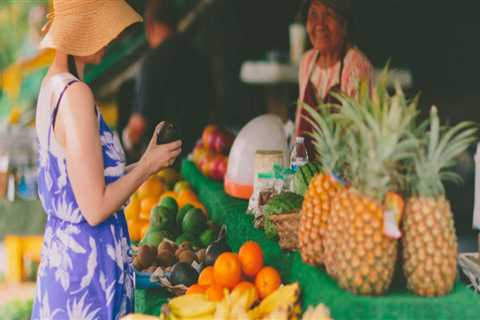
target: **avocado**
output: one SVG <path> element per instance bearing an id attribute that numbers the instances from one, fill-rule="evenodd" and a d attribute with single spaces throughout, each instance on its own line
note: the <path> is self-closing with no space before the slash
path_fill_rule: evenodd
<path id="1" fill-rule="evenodd" d="M 157 248 L 162 241 L 166 238 L 169 239 L 173 239 L 173 237 L 169 232 L 164 230 L 160 231 L 154 231 L 152 230 L 146 234 L 144 239 L 143 239 L 141 243 L 142 245 L 146 245 Z"/>
<path id="2" fill-rule="evenodd" d="M 177 214 L 176 221 L 178 226 L 180 227 L 182 226 L 182 222 L 185 215 L 189 210 L 194 208 L 194 206 L 190 204 L 187 204 L 179 210 Z"/>
<path id="3" fill-rule="evenodd" d="M 176 213 L 171 209 L 161 205 L 156 207 L 152 211 L 151 219 L 150 223 L 152 228 L 158 230 L 172 230 L 175 226 Z"/>
<path id="4" fill-rule="evenodd" d="M 221 239 L 223 240 L 218 240 L 212 243 L 207 247 L 205 255 L 205 260 L 204 262 L 206 266 L 212 266 L 215 262 L 219 255 L 225 252 L 231 252 L 231 248 L 226 244 L 225 240 Z"/>
<path id="5" fill-rule="evenodd" d="M 174 125 L 166 121 L 160 130 L 157 134 L 157 145 L 165 144 L 173 142 L 177 140 L 181 140 L 178 132 L 174 126 Z"/>
<path id="6" fill-rule="evenodd" d="M 176 214 L 178 210 L 178 206 L 177 201 L 172 197 L 168 196 L 164 198 L 161 200 L 160 205 L 161 206 L 165 207 L 171 210 Z"/>
<path id="7" fill-rule="evenodd" d="M 168 277 L 170 282 L 174 285 L 184 285 L 188 287 L 196 283 L 198 278 L 198 274 L 196 270 L 190 265 L 186 263 L 180 262 L 175 264 L 172 269 Z"/>
<path id="8" fill-rule="evenodd" d="M 185 234 L 181 234 L 175 241 L 178 246 L 182 245 L 183 243 L 188 242 L 191 244 L 193 244 L 195 239 L 194 238 L 192 235 L 184 233 Z"/>
<path id="9" fill-rule="evenodd" d="M 206 229 L 207 225 L 207 219 L 204 213 L 200 209 L 194 208 L 188 211 L 185 215 L 182 221 L 182 229 L 184 233 L 189 233 L 193 235 L 199 235 Z"/>
<path id="10" fill-rule="evenodd" d="M 199 239 L 202 247 L 204 248 L 211 244 L 216 238 L 216 234 L 215 230 L 211 229 L 207 229 L 201 234 Z"/>

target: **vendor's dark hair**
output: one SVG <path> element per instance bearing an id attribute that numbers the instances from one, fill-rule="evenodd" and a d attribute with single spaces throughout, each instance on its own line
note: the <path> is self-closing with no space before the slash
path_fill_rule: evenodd
<path id="1" fill-rule="evenodd" d="M 76 66 L 75 59 L 73 55 L 69 55 L 67 56 L 68 68 L 69 72 L 77 78 L 79 78 L 78 71 Z"/>
<path id="2" fill-rule="evenodd" d="M 343 18 L 346 25 L 346 34 L 345 39 L 346 43 L 352 44 L 354 40 L 354 26 L 353 15 L 349 12 L 343 12 L 332 8 L 339 16 Z M 303 0 L 300 9 L 298 16 L 298 20 L 299 20 L 306 24 L 310 7 L 313 1 L 318 1 L 316 0 Z M 325 3 L 327 6 L 329 4 Z"/>
<path id="3" fill-rule="evenodd" d="M 145 20 L 164 23 L 176 29 L 179 19 L 179 13 L 176 5 L 174 0 L 148 0 L 145 7 Z"/>

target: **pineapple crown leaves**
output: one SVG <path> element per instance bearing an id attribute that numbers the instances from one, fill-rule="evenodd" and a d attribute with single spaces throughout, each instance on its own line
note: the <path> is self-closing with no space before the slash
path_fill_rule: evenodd
<path id="1" fill-rule="evenodd" d="M 304 118 L 307 121 L 313 126 L 313 132 L 307 133 L 311 136 L 317 154 L 324 169 L 332 173 L 342 174 L 341 169 L 344 164 L 346 150 L 344 142 L 344 134 L 342 126 L 334 121 L 330 112 L 331 105 L 326 104 L 322 104 L 316 109 L 300 101 L 300 106 L 306 110 L 307 114 Z"/>
<path id="2" fill-rule="evenodd" d="M 416 138 L 412 131 L 417 115 L 417 98 L 409 103 L 398 85 L 393 96 L 388 95 L 386 83 L 380 82 L 371 94 L 360 96 L 356 99 L 341 95 L 335 95 L 341 103 L 340 113 L 336 116 L 338 120 L 349 124 L 347 128 L 350 132 L 347 141 L 349 148 L 347 161 L 350 165 L 348 176 L 350 176 L 354 187 L 377 199 L 383 199 L 385 192 L 399 189 L 402 182 L 402 161 L 413 157 L 414 153 L 418 146 Z"/>
<path id="3" fill-rule="evenodd" d="M 430 110 L 429 129 L 428 133 L 426 128 L 419 132 L 423 138 L 422 144 L 415 156 L 413 162 L 414 170 L 412 190 L 415 195 L 431 197 L 444 196 L 445 190 L 442 181 L 449 181 L 458 183 L 462 182 L 460 176 L 450 170 L 456 163 L 455 158 L 468 149 L 471 144 L 477 140 L 478 127 L 472 122 L 462 122 L 452 127 L 441 127 L 437 109 L 434 105 Z"/>

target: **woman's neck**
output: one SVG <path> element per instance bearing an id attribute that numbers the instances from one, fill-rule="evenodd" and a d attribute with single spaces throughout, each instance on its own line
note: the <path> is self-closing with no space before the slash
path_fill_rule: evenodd
<path id="1" fill-rule="evenodd" d="M 318 66 L 322 68 L 329 68 L 333 66 L 340 61 L 341 57 L 341 50 L 335 50 L 333 51 L 323 52 L 319 52 L 317 63 Z"/>
<path id="2" fill-rule="evenodd" d="M 68 55 L 57 51 L 54 60 L 48 72 L 49 76 L 61 73 L 70 72 L 68 64 Z M 85 64 L 77 59 L 75 59 L 75 63 L 79 79 L 83 81 L 84 75 Z"/>

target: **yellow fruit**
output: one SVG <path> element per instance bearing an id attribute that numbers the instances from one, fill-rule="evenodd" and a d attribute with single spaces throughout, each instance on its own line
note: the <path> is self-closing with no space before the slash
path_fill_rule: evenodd
<path id="1" fill-rule="evenodd" d="M 149 229 L 149 220 L 139 219 L 139 223 L 141 226 L 141 239 L 143 239 L 147 233 Z"/>
<path id="2" fill-rule="evenodd" d="M 176 183 L 173 190 L 177 193 L 178 193 L 185 190 L 192 190 L 191 186 L 187 181 L 183 180 L 181 180 Z"/>
<path id="3" fill-rule="evenodd" d="M 448 200 L 443 197 L 434 198 L 424 197 L 414 197 L 408 201 L 403 225 L 404 235 L 402 239 L 403 247 L 403 267 L 409 289 L 421 296 L 437 296 L 444 295 L 450 292 L 455 283 L 457 268 L 457 260 L 458 248 L 453 218 Z"/>
<path id="4" fill-rule="evenodd" d="M 166 188 L 165 184 L 157 177 L 156 176 L 152 176 L 140 186 L 137 192 L 139 199 L 142 200 L 146 198 L 158 198 L 165 192 Z"/>
<path id="5" fill-rule="evenodd" d="M 141 234 L 142 227 L 141 220 L 137 220 L 139 219 L 135 220 L 127 220 L 127 222 L 128 230 L 131 241 L 137 242 L 141 240 L 142 238 L 142 232 Z"/>
<path id="6" fill-rule="evenodd" d="M 150 197 L 148 198 L 144 198 L 140 203 L 140 218 L 146 220 L 150 220 L 150 215 L 152 208 L 156 206 L 158 202 L 158 198 L 154 197 Z"/>
<path id="7" fill-rule="evenodd" d="M 345 189 L 339 192 L 333 202 L 332 211 L 329 217 L 324 244 L 325 250 L 324 261 L 327 272 L 337 279 L 341 287 L 356 294 L 373 295 L 384 294 L 389 287 L 392 279 L 397 255 L 397 241 L 384 235 L 383 224 L 384 207 L 381 203 L 357 191 Z"/>
<path id="8" fill-rule="evenodd" d="M 328 218 L 330 214 L 331 206 L 334 197 L 342 187 L 330 174 L 317 174 L 310 183 L 304 199 L 299 226 L 299 247 L 302 258 L 305 263 L 319 266 L 323 263 L 324 247 L 323 241 L 325 236 Z"/>
<path id="9" fill-rule="evenodd" d="M 180 175 L 175 169 L 171 168 L 167 168 L 163 169 L 157 173 L 157 177 L 161 178 L 165 183 L 172 185 L 177 181 L 180 179 Z"/>
<path id="10" fill-rule="evenodd" d="M 139 219 L 140 213 L 140 201 L 136 195 L 133 195 L 130 199 L 129 203 L 128 204 L 125 209 L 125 215 L 127 220 L 134 220 Z"/>

